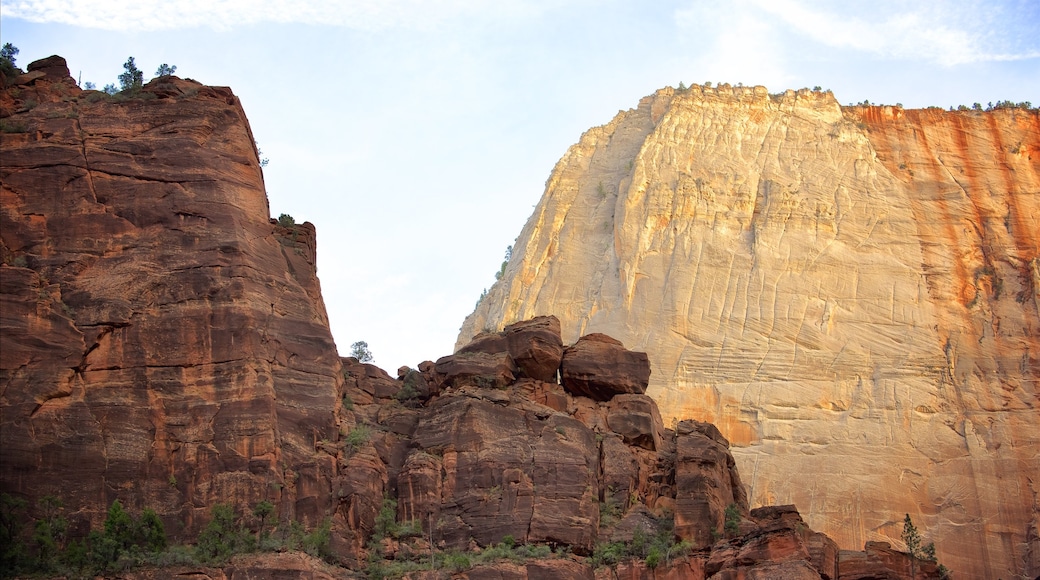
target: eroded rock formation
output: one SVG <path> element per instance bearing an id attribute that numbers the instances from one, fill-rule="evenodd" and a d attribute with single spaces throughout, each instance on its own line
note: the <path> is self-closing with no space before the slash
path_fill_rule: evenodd
<path id="1" fill-rule="evenodd" d="M 77 89 L 59 56 L 34 65 L 1 91 L 0 212 L 0 491 L 31 501 L 52 495 L 64 501 L 71 537 L 84 537 L 117 498 L 133 513 L 147 507 L 157 511 L 174 540 L 192 542 L 216 503 L 228 503 L 244 515 L 262 500 L 271 501 L 279 527 L 295 520 L 310 529 L 328 517 L 333 568 L 300 554 L 241 555 L 219 569 L 195 567 L 131 572 L 133 578 L 354 577 L 365 567 L 424 561 L 448 550 L 474 555 L 510 541 L 541 548 L 537 555 L 455 566 L 454 578 L 842 578 L 841 558 L 833 541 L 809 530 L 793 506 L 751 509 L 727 438 L 711 424 L 685 419 L 666 428 L 656 403 L 643 392 L 652 378 L 649 357 L 606 335 L 585 335 L 566 347 L 556 317 L 537 317 L 482 336 L 455 354 L 391 376 L 376 367 L 336 355 L 314 269 L 315 233 L 311 225 L 289 226 L 270 220 L 257 155 L 242 108 L 230 90 L 170 77 L 154 80 L 137 93 L 112 97 Z M 903 561 L 891 551 L 849 556 L 855 573 L 879 573 Z M 617 550 L 635 550 L 652 537 L 664 543 L 636 559 Z M 386 509 L 395 526 L 408 524 L 409 533 L 386 534 Z M 245 515 L 240 521 L 260 538 L 264 525 Z M 447 578 L 445 569 L 412 573 L 415 578 Z"/>
<path id="2" fill-rule="evenodd" d="M 315 442 L 338 436 L 336 409 L 343 382 L 316 275 L 314 230 L 308 223 L 287 230 L 271 222 L 256 150 L 243 109 L 231 90 L 168 77 L 152 81 L 136 97 L 121 99 L 79 90 L 58 56 L 0 92 L 0 110 L 5 125 L 0 162 L 0 251 L 3 255 L 0 280 L 1 380 L 0 459 L 3 491 L 31 498 L 53 495 L 76 507 L 74 529 L 99 523 L 111 501 L 118 498 L 131 509 L 154 508 L 177 537 L 195 533 L 212 504 L 233 498 L 247 503 L 268 497 L 286 517 L 316 523 L 330 506 L 329 460 L 315 454 Z"/>
<path id="3" fill-rule="evenodd" d="M 796 91 L 770 95 L 763 87 L 723 87 L 659 91 L 603 126 L 591 129 L 564 155 L 549 178 L 544 196 L 519 236 L 504 274 L 462 326 L 459 345 L 481 330 L 548 313 L 559 317 L 565 342 L 590 333 L 606 333 L 651 356 L 650 394 L 666 420 L 693 418 L 714 423 L 730 441 L 752 504 L 795 503 L 810 522 L 848 549 L 870 541 L 898 541 L 903 515 L 909 512 L 937 543 L 942 561 L 970 576 L 1037 575 L 1026 532 L 1037 525 L 1040 448 L 1037 387 L 1040 382 L 1040 116 L 1034 108 L 981 111 L 905 110 L 899 107 L 840 107 L 829 92 Z"/>

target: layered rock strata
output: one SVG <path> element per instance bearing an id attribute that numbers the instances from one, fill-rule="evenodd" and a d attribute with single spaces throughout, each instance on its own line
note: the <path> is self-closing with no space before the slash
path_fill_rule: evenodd
<path id="1" fill-rule="evenodd" d="M 867 552 L 848 552 L 850 577 L 843 574 L 838 546 L 826 536 L 809 529 L 794 506 L 774 506 L 751 510 L 727 440 L 712 424 L 685 419 L 666 429 L 654 401 L 644 394 L 624 393 L 625 386 L 644 381 L 650 367 L 647 360 L 606 335 L 585 337 L 564 348 L 556 317 L 542 317 L 508 326 L 500 333 L 484 333 L 454 355 L 421 364 L 418 370 L 402 368 L 396 381 L 374 367 L 346 358 L 346 395 L 352 409 L 344 421 L 366 430 L 369 438 L 341 458 L 342 474 L 366 474 L 336 487 L 344 522 L 342 553 L 371 558 L 376 548 L 387 562 L 428 558 L 429 549 L 482 551 L 508 538 L 519 544 L 547 544 L 557 549 L 549 558 L 481 564 L 452 574 L 452 578 L 628 578 L 727 579 L 765 577 L 816 578 L 859 578 L 864 571 L 878 578 L 909 578 L 909 558 L 889 549 L 895 558 L 878 558 Z M 376 508 L 384 496 L 396 497 L 398 522 L 421 522 L 422 534 L 408 539 L 382 541 L 377 548 L 362 545 L 376 525 Z M 635 543 L 665 534 L 675 554 L 660 560 L 627 557 L 598 567 L 586 557 L 600 553 L 608 542 Z M 559 369 L 562 378 L 567 362 L 585 370 L 584 377 L 616 395 L 589 397 L 583 386 L 556 379 L 542 380 L 520 375 L 519 368 Z M 921 563 L 921 578 L 937 578 L 935 565 Z M 431 572 L 407 576 L 417 578 L 447 577 L 446 573 Z M 528 356 L 526 365 L 515 364 L 512 355 Z"/>
<path id="2" fill-rule="evenodd" d="M 169 77 L 157 79 L 129 98 L 79 90 L 59 56 L 50 58 L 0 92 L 0 115 L 4 124 L 0 162 L 0 253 L 0 344 L 0 458 L 2 491 L 32 499 L 52 495 L 77 508 L 72 521 L 74 530 L 101 523 L 108 505 L 118 497 L 129 509 L 155 508 L 175 536 L 192 536 L 213 504 L 234 498 L 246 502 L 271 499 L 285 517 L 315 524 L 330 506 L 329 461 L 314 454 L 315 442 L 338 436 L 336 409 L 343 381 L 315 271 L 315 232 L 309 223 L 284 229 L 271 221 L 256 149 L 242 106 L 230 89 Z"/>
<path id="3" fill-rule="evenodd" d="M 310 529 L 328 517 L 334 569 L 297 553 L 238 557 L 222 568 L 184 568 L 131 572 L 128 578 L 357 577 L 366 566 L 424 562 L 447 549 L 475 555 L 507 540 L 542 548 L 538 555 L 457 567 L 454 578 L 641 578 L 842 577 L 841 561 L 834 542 L 808 529 L 792 505 L 750 510 L 728 439 L 710 424 L 684 419 L 666 429 L 656 403 L 643 392 L 651 379 L 649 358 L 606 335 L 588 335 L 565 347 L 558 318 L 542 317 L 484 335 L 454 355 L 399 371 L 396 380 L 372 365 L 336 356 L 314 270 L 315 232 L 309 224 L 285 227 L 270 219 L 256 152 L 241 105 L 230 90 L 170 77 L 154 80 L 139 92 L 110 96 L 77 89 L 61 58 L 52 56 L 0 90 L 0 117 L 5 131 L 0 147 L 0 242 L 0 491 L 37 505 L 43 496 L 57 496 L 71 524 L 67 538 L 84 538 L 116 498 L 133 513 L 148 507 L 159 514 L 174 541 L 192 542 L 216 503 L 228 503 L 259 538 L 264 523 L 247 515 L 262 499 L 272 502 L 279 529 L 295 521 Z M 899 554 L 871 559 L 865 552 L 852 570 L 880 574 Z M 389 517 L 413 532 L 377 535 L 391 500 L 398 506 Z M 664 541 L 663 554 L 632 558 L 648 536 Z M 412 577 L 446 578 L 449 572 L 434 569 Z M 614 554 L 597 569 L 588 555 Z"/>
<path id="4" fill-rule="evenodd" d="M 649 390 L 666 420 L 691 418 L 714 423 L 730 441 L 752 504 L 796 503 L 812 526 L 829 533 L 843 548 L 898 539 L 905 512 L 921 524 L 951 567 L 972 576 L 1037 575 L 1027 531 L 1037 526 L 1040 431 L 1037 426 L 1040 373 L 1040 116 L 1034 108 L 981 111 L 905 110 L 899 107 L 840 107 L 830 93 L 802 90 L 770 95 L 764 88 L 722 86 L 659 91 L 605 125 L 588 130 L 558 163 L 530 220 L 520 234 L 505 273 L 462 326 L 459 346 L 480 330 L 550 313 L 559 317 L 566 342 L 588 333 L 605 333 L 651 355 Z"/>

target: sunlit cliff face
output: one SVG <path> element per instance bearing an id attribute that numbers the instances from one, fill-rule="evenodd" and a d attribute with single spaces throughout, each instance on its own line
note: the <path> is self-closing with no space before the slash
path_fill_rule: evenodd
<path id="1" fill-rule="evenodd" d="M 651 356 L 650 394 L 659 402 L 664 420 L 691 418 L 714 422 L 730 440 L 753 505 L 795 503 L 813 527 L 832 535 L 843 548 L 861 547 L 866 540 L 897 540 L 905 512 L 921 523 L 947 566 L 967 575 L 1020 574 L 1030 556 L 1026 530 L 1036 524 L 1040 431 L 1036 426 L 1040 372 L 1040 250 L 1040 116 L 1034 108 L 981 111 L 904 110 L 898 107 L 840 107 L 831 94 L 803 90 L 771 95 L 763 88 L 695 87 L 681 93 L 666 88 L 583 135 L 555 167 L 539 205 L 518 238 L 504 276 L 462 326 L 461 343 L 480 330 L 547 313 L 560 317 L 565 342 L 589 332 L 604 332 Z"/>

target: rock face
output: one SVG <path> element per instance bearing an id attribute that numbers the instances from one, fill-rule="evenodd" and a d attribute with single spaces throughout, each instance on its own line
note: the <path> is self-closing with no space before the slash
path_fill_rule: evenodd
<path id="1" fill-rule="evenodd" d="M 0 491 L 38 506 L 43 495 L 61 500 L 72 540 L 98 529 L 110 502 L 117 499 L 132 512 L 154 509 L 176 542 L 192 542 L 217 502 L 231 505 L 248 531 L 261 537 L 267 525 L 247 514 L 262 500 L 271 501 L 278 530 L 330 524 L 329 551 L 338 568 L 297 553 L 239 556 L 224 566 L 129 571 L 131 578 L 327 578 L 380 576 L 381 567 L 414 578 L 753 578 L 758 577 L 833 578 L 842 572 L 836 544 L 807 528 L 793 506 L 750 510 L 728 439 L 711 424 L 686 419 L 665 427 L 656 402 L 644 393 L 650 374 L 648 358 L 606 335 L 587 335 L 565 349 L 557 317 L 539 317 L 484 335 L 454 355 L 399 371 L 396 380 L 378 367 L 338 356 L 330 335 L 314 267 L 314 228 L 270 221 L 255 149 L 243 111 L 230 90 L 165 76 L 133 94 L 112 97 L 77 89 L 59 56 L 35 63 L 0 91 L 0 119 L 3 123 L 0 200 Z M 901 561 L 890 549 L 882 555 L 847 555 L 856 574 Z M 420 570 L 436 556 L 449 563 L 435 570 Z"/>
<path id="2" fill-rule="evenodd" d="M 1037 575 L 1026 537 L 1039 509 L 1036 473 L 1040 473 L 1040 430 L 1037 425 L 1040 372 L 1040 116 L 1034 108 L 981 111 L 904 110 L 898 107 L 840 107 L 831 94 L 803 90 L 770 95 L 765 89 L 722 86 L 659 91 L 605 125 L 587 131 L 556 165 L 542 199 L 518 238 L 504 276 L 462 326 L 460 346 L 480 328 L 494 328 L 537 315 L 556 315 L 567 343 L 589 333 L 606 333 L 650 355 L 649 394 L 659 403 L 665 421 L 688 418 L 715 423 L 731 443 L 752 504 L 794 503 L 801 507 L 809 524 L 830 534 L 844 549 L 899 538 L 903 514 L 909 513 L 936 543 L 941 560 L 961 574 L 981 576 Z"/>
<path id="3" fill-rule="evenodd" d="M 175 536 L 192 536 L 215 502 L 271 500 L 284 516 L 314 524 L 331 506 L 328 472 L 335 463 L 316 449 L 316 441 L 338 437 L 337 408 L 344 383 L 315 273 L 315 232 L 309 223 L 287 229 L 270 222 L 262 176 L 249 126 L 239 101 L 230 90 L 169 77 L 150 82 L 136 98 L 120 99 L 77 88 L 61 58 L 52 56 L 0 93 L 0 115 L 5 126 L 0 157 L 0 253 L 0 385 L 0 489 L 30 499 L 52 494 L 77 509 L 73 529 L 101 521 L 108 506 L 116 498 L 132 509 L 155 508 Z"/>
<path id="4" fill-rule="evenodd" d="M 655 402 L 646 395 L 623 392 L 633 379 L 625 362 L 641 358 L 607 336 L 582 337 L 578 342 L 611 346 L 597 367 L 604 391 L 618 395 L 589 397 L 569 391 L 564 384 L 522 377 L 501 385 L 501 367 L 519 367 L 510 352 L 523 352 L 529 369 L 565 365 L 572 348 L 516 349 L 514 344 L 530 344 L 534 338 L 547 344 L 563 343 L 548 330 L 559 326 L 552 317 L 525 321 L 499 333 L 485 333 L 455 354 L 402 373 L 395 393 L 388 377 L 352 359 L 344 359 L 348 379 L 345 393 L 352 401 L 351 421 L 368 429 L 368 439 L 354 451 L 342 473 L 375 473 L 355 477 L 375 484 L 343 486 L 338 494 L 351 517 L 345 535 L 367 536 L 375 525 L 375 508 L 355 509 L 351 506 L 375 506 L 385 496 L 396 498 L 398 522 L 419 522 L 423 533 L 410 539 L 386 540 L 378 547 L 386 561 L 426 559 L 431 543 L 438 548 L 477 551 L 496 547 L 508 537 L 519 544 L 565 545 L 572 556 L 479 564 L 450 576 L 454 578 L 669 578 L 682 579 L 793 578 L 840 578 L 839 548 L 828 536 L 811 531 L 793 505 L 748 510 L 747 497 L 726 439 L 713 425 L 687 419 L 665 429 Z M 639 533 L 645 538 L 665 534 L 675 554 L 658 561 L 630 557 L 599 568 L 584 557 L 602 552 L 607 542 L 634 544 Z M 907 556 L 890 550 L 891 558 L 865 552 L 847 552 L 851 571 L 907 577 Z M 372 558 L 374 548 L 355 545 L 355 558 Z M 428 397 L 405 385 L 408 381 L 427 385 Z M 427 572 L 413 578 L 445 578 L 449 575 Z M 495 361 L 481 368 L 457 361 Z M 934 564 L 920 575 L 925 578 L 937 578 Z M 621 360 L 612 374 L 606 369 Z"/>

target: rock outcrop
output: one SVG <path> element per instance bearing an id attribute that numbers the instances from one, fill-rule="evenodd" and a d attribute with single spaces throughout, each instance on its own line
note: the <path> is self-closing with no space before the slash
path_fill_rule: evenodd
<path id="1" fill-rule="evenodd" d="M 937 544 L 942 561 L 968 576 L 1037 575 L 1027 533 L 1038 514 L 1040 342 L 1040 116 L 1035 108 L 982 111 L 905 110 L 900 107 L 840 107 L 830 93 L 804 90 L 771 95 L 763 88 L 721 86 L 659 91 L 603 126 L 591 129 L 563 157 L 548 180 L 545 194 L 519 236 L 503 276 L 462 326 L 459 346 L 482 328 L 495 328 L 537 315 L 559 316 L 564 341 L 602 332 L 650 355 L 649 394 L 656 400 L 666 421 L 688 418 L 715 423 L 730 442 L 752 505 L 795 503 L 812 526 L 829 534 L 845 549 L 880 540 L 898 544 L 903 516 L 908 512 Z"/>
<path id="2" fill-rule="evenodd" d="M 307 578 L 400 576 L 415 578 L 836 578 L 844 556 L 857 574 L 900 564 L 898 552 L 841 556 L 832 540 L 811 531 L 792 505 L 751 510 L 727 437 L 711 424 L 683 419 L 666 428 L 655 401 L 643 393 L 652 377 L 649 357 L 606 335 L 585 335 L 565 348 L 557 317 L 538 317 L 483 335 L 455 354 L 389 375 L 373 365 L 338 356 L 330 334 L 314 267 L 315 229 L 269 219 L 257 155 L 242 108 L 230 90 L 171 77 L 156 79 L 139 91 L 112 96 L 77 89 L 59 56 L 35 63 L 0 91 L 0 117 L 5 131 L 0 148 L 0 387 L 0 491 L 39 506 L 46 495 L 61 499 L 70 524 L 66 539 L 87 537 L 116 498 L 131 512 L 154 509 L 174 542 L 195 541 L 216 503 L 229 504 L 243 530 L 260 541 L 269 530 L 328 530 L 327 563 L 296 553 L 239 556 L 222 566 L 128 571 L 130 578 Z M 248 511 L 268 500 L 270 516 Z"/>
<path id="3" fill-rule="evenodd" d="M 155 79 L 130 99 L 79 90 L 60 57 L 51 57 L 0 92 L 0 116 L 4 126 L 0 159 L 0 254 L 0 385 L 0 481 L 3 491 L 32 499 L 53 494 L 76 508 L 73 529 L 103 521 L 107 506 L 118 497 L 129 509 L 153 508 L 176 537 L 192 537 L 217 501 L 271 499 L 285 517 L 315 524 L 332 504 L 326 472 L 335 467 L 315 449 L 317 441 L 338 437 L 337 405 L 343 381 L 315 270 L 315 232 L 309 223 L 284 229 L 271 221 L 254 142 L 242 106 L 230 90 L 171 77 Z"/>

